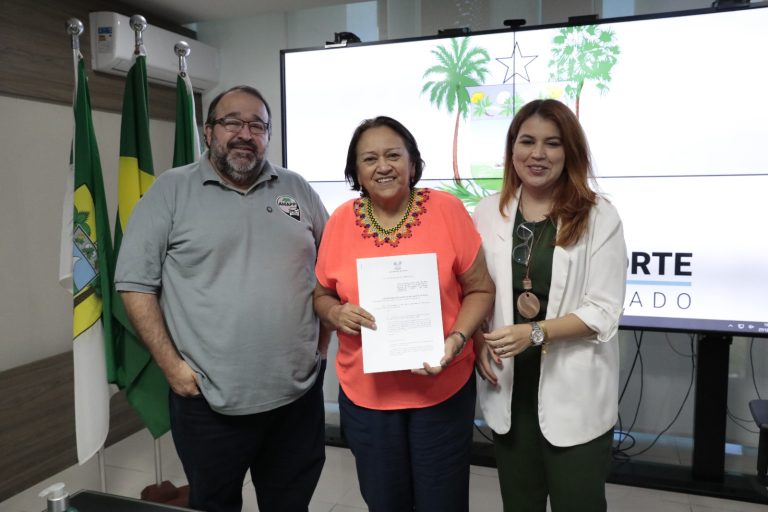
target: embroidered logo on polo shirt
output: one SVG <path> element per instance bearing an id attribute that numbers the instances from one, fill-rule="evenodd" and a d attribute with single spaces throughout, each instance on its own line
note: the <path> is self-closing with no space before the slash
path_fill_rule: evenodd
<path id="1" fill-rule="evenodd" d="M 301 213 L 299 205 L 295 198 L 291 196 L 287 195 L 281 195 L 276 198 L 276 203 L 279 208 L 286 214 L 299 222 L 301 219 Z"/>

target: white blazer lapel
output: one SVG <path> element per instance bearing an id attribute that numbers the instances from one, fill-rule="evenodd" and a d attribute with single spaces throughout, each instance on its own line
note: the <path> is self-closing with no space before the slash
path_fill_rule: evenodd
<path id="1" fill-rule="evenodd" d="M 562 316 L 561 308 L 562 304 L 569 271 L 571 257 L 569 252 L 561 246 L 556 246 L 553 253 L 552 272 L 548 300 L 546 318 L 553 318 Z"/>
<path id="2" fill-rule="evenodd" d="M 511 263 L 512 245 L 513 238 L 512 233 L 514 217 L 503 217 L 499 215 L 496 218 L 494 229 L 495 238 L 493 243 L 498 244 L 499 250 L 495 252 L 495 265 L 498 283 L 497 288 L 509 289 L 510 293 L 497 294 L 501 299 L 500 309 L 501 313 L 501 319 L 497 318 L 495 323 L 498 325 L 510 325 L 514 323 L 512 285 L 512 267 Z"/>

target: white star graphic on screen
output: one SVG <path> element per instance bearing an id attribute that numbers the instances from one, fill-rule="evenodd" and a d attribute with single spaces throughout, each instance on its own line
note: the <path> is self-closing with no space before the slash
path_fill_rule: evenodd
<path id="1" fill-rule="evenodd" d="M 516 75 L 529 82 L 530 80 L 527 70 L 527 66 L 538 57 L 538 55 L 526 56 L 522 55 L 519 44 L 516 41 L 514 48 L 513 55 L 509 57 L 497 58 L 495 59 L 507 68 L 503 82 L 506 83 Z"/>

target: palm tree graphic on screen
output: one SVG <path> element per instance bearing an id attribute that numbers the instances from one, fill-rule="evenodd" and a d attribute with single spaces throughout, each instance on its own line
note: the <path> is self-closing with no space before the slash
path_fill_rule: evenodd
<path id="1" fill-rule="evenodd" d="M 454 182 L 459 183 L 461 179 L 458 166 L 458 145 L 459 123 L 462 118 L 466 119 L 471 103 L 470 95 L 467 88 L 481 85 L 488 73 L 487 65 L 491 59 L 486 49 L 479 47 L 470 47 L 470 38 L 462 38 L 459 42 L 456 38 L 450 40 L 449 45 L 442 45 L 435 48 L 430 52 L 436 57 L 438 63 L 427 69 L 422 78 L 430 78 L 422 87 L 422 94 L 429 91 L 430 95 L 430 103 L 439 109 L 445 108 L 450 114 L 456 111 L 456 115 L 452 149 Z"/>
<path id="2" fill-rule="evenodd" d="M 581 95 L 586 82 L 591 81 L 596 82 L 596 87 L 602 94 L 608 91 L 608 84 L 611 80 L 611 71 L 617 60 L 617 56 L 620 52 L 616 39 L 614 31 L 609 28 L 603 29 L 595 25 L 563 27 L 553 39 L 552 56 L 548 63 L 550 71 L 550 80 L 556 81 L 567 82 L 565 89 L 566 95 L 575 101 L 575 113 L 579 118 Z"/>

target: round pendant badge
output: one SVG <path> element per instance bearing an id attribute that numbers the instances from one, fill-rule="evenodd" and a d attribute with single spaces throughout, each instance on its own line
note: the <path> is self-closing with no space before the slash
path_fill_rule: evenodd
<path id="1" fill-rule="evenodd" d="M 538 298 L 532 291 L 532 280 L 526 275 L 522 281 L 524 291 L 519 296 L 517 302 L 517 309 L 521 316 L 529 320 L 535 318 L 538 314 L 540 310 L 540 303 Z"/>
<path id="2" fill-rule="evenodd" d="M 517 307 L 518 311 L 522 317 L 530 320 L 534 318 L 539 314 L 540 308 L 540 303 L 536 295 L 529 291 L 525 291 L 519 295 L 517 302 Z"/>

